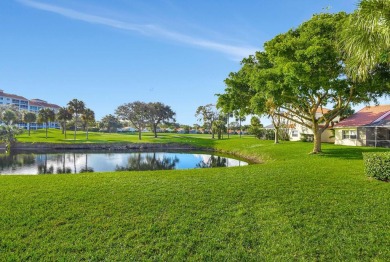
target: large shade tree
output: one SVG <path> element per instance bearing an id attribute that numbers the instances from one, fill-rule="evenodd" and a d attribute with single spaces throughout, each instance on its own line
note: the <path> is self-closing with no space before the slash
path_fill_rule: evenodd
<path id="1" fill-rule="evenodd" d="M 255 95 L 255 91 L 249 83 L 249 77 L 248 73 L 244 69 L 239 71 L 230 73 L 228 78 L 224 80 L 226 85 L 225 93 L 221 94 L 217 94 L 218 98 L 216 106 L 225 114 L 228 116 L 227 120 L 229 119 L 230 115 L 234 116 L 238 122 L 240 127 L 240 137 L 241 135 L 241 124 L 245 119 L 246 115 L 253 113 L 253 109 L 248 102 Z"/>
<path id="2" fill-rule="evenodd" d="M 78 123 L 78 118 L 80 114 L 82 114 L 85 109 L 85 104 L 83 101 L 76 99 L 74 99 L 69 102 L 68 103 L 68 107 L 69 111 L 73 114 L 75 118 L 74 131 L 74 140 L 76 140 L 77 127 Z"/>
<path id="3" fill-rule="evenodd" d="M 148 115 L 150 127 L 152 128 L 155 137 L 157 137 L 157 127 L 162 123 L 167 124 L 171 122 L 175 122 L 175 112 L 170 108 L 171 107 L 160 102 L 151 102 L 153 103 L 148 103 L 149 110 L 148 108 L 149 115 Z"/>
<path id="4" fill-rule="evenodd" d="M 312 130 L 314 135 L 314 142 L 313 153 L 321 152 L 321 133 L 328 128 L 332 121 L 339 115 L 352 103 L 367 102 L 383 94 L 384 90 L 374 81 L 357 84 L 345 77 L 345 70 L 342 55 L 338 48 L 338 30 L 348 15 L 344 13 L 336 14 L 321 14 L 313 16 L 310 20 L 304 23 L 297 28 L 277 36 L 265 44 L 263 52 L 258 52 L 253 56 L 243 60 L 243 70 L 250 75 L 248 83 L 257 93 L 249 100 L 255 112 L 275 115 L 304 126 Z M 328 111 L 324 109 L 329 106 L 333 108 Z"/>
<path id="5" fill-rule="evenodd" d="M 69 109 L 70 108 L 64 107 L 60 107 L 56 115 L 57 120 L 60 121 L 62 129 L 62 133 L 64 134 L 65 138 L 66 139 L 67 139 L 66 126 L 67 122 L 71 120 L 73 116 Z"/>
<path id="6" fill-rule="evenodd" d="M 41 123 L 45 123 L 46 135 L 46 140 L 47 138 L 48 132 L 49 122 L 51 122 L 55 120 L 55 114 L 54 110 L 53 110 L 49 108 L 43 108 L 39 110 L 38 115 L 38 122 Z"/>
<path id="7" fill-rule="evenodd" d="M 99 123 L 102 128 L 106 129 L 108 133 L 114 132 L 115 131 L 122 126 L 122 124 L 119 119 L 115 116 L 111 114 L 104 116 Z"/>
<path id="8" fill-rule="evenodd" d="M 138 101 L 136 101 L 131 103 L 126 103 L 120 106 L 116 109 L 115 113 L 119 118 L 120 119 L 126 121 L 130 121 L 133 126 L 137 129 L 138 129 L 139 139 L 140 141 L 142 138 L 141 132 L 149 123 L 150 115 L 149 111 L 149 107 L 147 103 L 142 102 Z"/>
<path id="9" fill-rule="evenodd" d="M 218 120 L 219 118 L 219 113 L 216 108 L 214 104 L 208 104 L 203 106 L 199 106 L 196 111 L 195 115 L 198 119 L 198 121 L 203 122 L 203 124 L 204 128 L 208 129 L 211 131 L 212 137 L 214 140 L 215 134 L 215 129 L 213 128 L 214 122 Z"/>

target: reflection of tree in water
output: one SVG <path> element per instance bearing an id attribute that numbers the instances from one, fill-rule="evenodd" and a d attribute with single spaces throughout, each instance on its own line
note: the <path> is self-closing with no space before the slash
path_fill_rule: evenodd
<path id="1" fill-rule="evenodd" d="M 18 154 L 13 153 L 9 154 L 0 154 L 0 170 L 9 169 L 9 168 L 14 169 L 27 165 L 33 165 L 35 162 L 35 155 L 33 154 Z"/>
<path id="2" fill-rule="evenodd" d="M 218 156 L 211 155 L 207 161 L 206 163 L 204 160 L 202 160 L 197 164 L 196 165 L 197 168 L 204 168 L 221 167 L 226 167 L 227 165 L 227 158 Z"/>
<path id="3" fill-rule="evenodd" d="M 56 171 L 57 174 L 68 174 L 72 173 L 72 172 L 71 168 L 67 167 L 58 167 Z"/>
<path id="4" fill-rule="evenodd" d="M 85 154 L 85 165 L 84 167 L 80 169 L 80 173 L 89 173 L 94 172 L 94 169 L 92 167 L 88 167 L 88 154 Z"/>
<path id="5" fill-rule="evenodd" d="M 41 157 L 42 159 L 43 157 L 44 161 L 38 164 L 37 168 L 38 170 L 38 174 L 52 174 L 54 173 L 54 169 L 53 165 L 52 165 L 48 167 L 47 161 L 48 159 L 48 155 L 46 154 L 42 154 Z"/>
<path id="6" fill-rule="evenodd" d="M 47 167 L 47 163 L 46 165 L 42 164 L 41 164 L 39 165 L 38 166 L 38 174 L 53 174 L 54 172 L 54 168 L 52 164 L 51 166 Z"/>
<path id="7" fill-rule="evenodd" d="M 179 160 L 176 156 L 171 158 L 165 156 L 161 159 L 157 158 L 155 153 L 142 156 L 143 153 L 139 153 L 137 154 L 132 155 L 134 156 L 129 156 L 128 161 L 128 165 L 125 167 L 118 166 L 116 167 L 116 171 L 133 171 L 138 170 L 136 171 L 153 170 L 170 170 L 175 169 L 176 165 L 179 161 Z"/>
<path id="8" fill-rule="evenodd" d="M 57 167 L 57 174 L 67 174 L 72 173 L 72 172 L 71 168 L 67 167 L 66 166 L 66 154 L 61 154 L 57 155 L 59 156 L 58 160 L 62 165 L 62 167 Z"/>

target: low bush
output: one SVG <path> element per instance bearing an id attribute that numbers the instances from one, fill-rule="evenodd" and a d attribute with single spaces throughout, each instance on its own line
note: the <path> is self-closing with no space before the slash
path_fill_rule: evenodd
<path id="1" fill-rule="evenodd" d="M 365 166 L 365 172 L 367 176 L 373 177 L 379 180 L 388 181 L 390 180 L 390 152 L 377 152 L 375 153 L 363 153 L 363 157 Z"/>
<path id="2" fill-rule="evenodd" d="M 300 136 L 301 134 L 301 139 L 299 139 L 303 142 L 313 142 L 314 140 L 314 135 L 312 134 L 307 134 L 301 133 Z"/>

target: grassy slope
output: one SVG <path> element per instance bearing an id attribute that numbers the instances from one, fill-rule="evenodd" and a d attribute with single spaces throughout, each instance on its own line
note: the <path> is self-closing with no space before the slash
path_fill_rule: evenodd
<path id="1" fill-rule="evenodd" d="M 19 142 L 25 142 L 32 143 L 36 142 L 47 143 L 130 143 L 165 143 L 170 142 L 189 143 L 194 142 L 193 139 L 198 140 L 200 146 L 212 145 L 212 140 L 208 139 L 197 139 L 196 137 L 205 138 L 205 135 L 185 135 L 185 136 L 177 134 L 158 134 L 158 138 L 154 138 L 154 133 L 142 133 L 142 140 L 138 140 L 138 133 L 129 134 L 107 133 L 93 132 L 89 132 L 89 139 L 86 141 L 86 133 L 82 131 L 77 132 L 76 140 L 74 140 L 74 133 L 70 131 L 67 132 L 67 138 L 66 140 L 60 130 L 50 129 L 48 131 L 48 137 L 46 140 L 45 130 L 31 130 L 31 136 L 26 132 L 17 137 Z M 208 134 L 207 138 L 209 138 Z"/>
<path id="2" fill-rule="evenodd" d="M 214 141 L 204 137 L 180 136 L 196 144 L 201 144 L 246 155 L 256 155 L 267 161 L 263 164 L 237 168 L 222 168 L 202 170 L 107 173 L 98 173 L 78 175 L 57 175 L 0 177 L 0 259 L 35 260 L 43 259 L 52 260 L 104 260 L 156 259 L 167 260 L 199 259 L 220 260 L 380 260 L 390 260 L 390 228 L 389 224 L 390 184 L 366 178 L 363 173 L 362 152 L 376 150 L 371 148 L 355 148 L 324 145 L 324 155 L 307 155 L 313 145 L 306 143 L 294 142 L 275 145 L 268 141 L 261 141 L 249 138 Z M 168 141 L 180 139 L 171 136 L 164 137 Z"/>

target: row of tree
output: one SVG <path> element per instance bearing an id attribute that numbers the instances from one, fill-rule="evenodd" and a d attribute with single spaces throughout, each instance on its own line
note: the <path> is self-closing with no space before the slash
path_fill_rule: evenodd
<path id="1" fill-rule="evenodd" d="M 56 119 L 60 122 L 63 133 L 66 139 L 67 135 L 66 134 L 66 128 L 67 122 L 73 119 L 74 121 L 74 141 L 76 138 L 77 131 L 80 115 L 83 125 L 83 126 L 86 131 L 86 139 L 88 139 L 88 131 L 91 124 L 95 122 L 95 115 L 94 111 L 86 107 L 85 103 L 82 100 L 74 99 L 68 102 L 67 107 L 62 107 L 57 111 Z"/>
<path id="2" fill-rule="evenodd" d="M 160 102 L 152 102 L 148 103 L 137 101 L 129 103 L 126 103 L 118 107 L 115 111 L 115 115 L 110 114 L 103 117 L 101 121 L 100 120 L 101 127 L 105 128 L 108 132 L 115 130 L 123 125 L 123 123 L 128 122 L 136 129 L 138 130 L 138 134 L 140 141 L 142 138 L 142 131 L 147 127 L 151 128 L 153 132 L 155 137 L 157 137 L 157 130 L 159 125 L 163 124 L 167 124 L 175 122 L 175 117 L 176 113 L 171 109 L 171 107 Z"/>
<path id="3" fill-rule="evenodd" d="M 28 133 L 30 136 L 30 123 L 38 123 L 45 124 L 46 130 L 46 139 L 47 137 L 47 133 L 50 122 L 59 121 L 61 125 L 63 133 L 66 140 L 66 126 L 67 122 L 73 119 L 74 121 L 74 139 L 76 139 L 76 132 L 79 121 L 79 117 L 81 116 L 82 123 L 87 132 L 87 140 L 88 138 L 88 129 L 89 125 L 95 121 L 95 117 L 94 112 L 90 109 L 85 107 L 84 102 L 76 99 L 74 99 L 69 102 L 67 107 L 62 107 L 56 112 L 50 108 L 43 108 L 39 110 L 37 114 L 33 112 L 27 111 L 20 111 L 17 107 L 13 106 L 4 106 L 0 107 L 0 120 L 7 126 L 14 126 L 13 129 L 17 129 L 13 124 L 20 123 L 26 123 L 28 128 Z"/>
<path id="4" fill-rule="evenodd" d="M 225 113 L 234 112 L 238 115 L 253 114 L 270 116 L 274 124 L 277 140 L 281 119 L 286 119 L 311 129 L 314 135 L 314 144 L 313 153 L 321 152 L 321 134 L 331 123 L 335 118 L 343 114 L 353 104 L 375 101 L 381 96 L 390 94 L 390 20 L 389 16 L 390 0 L 362 0 L 358 8 L 354 13 L 349 15 L 345 13 L 329 14 L 325 13 L 316 15 L 296 28 L 277 36 L 264 44 L 264 50 L 241 60 L 242 68 L 237 72 L 231 72 L 225 82 L 226 86 L 225 93 L 218 95 L 217 105 Z M 332 107 L 330 111 L 323 110 L 328 106 Z"/>

